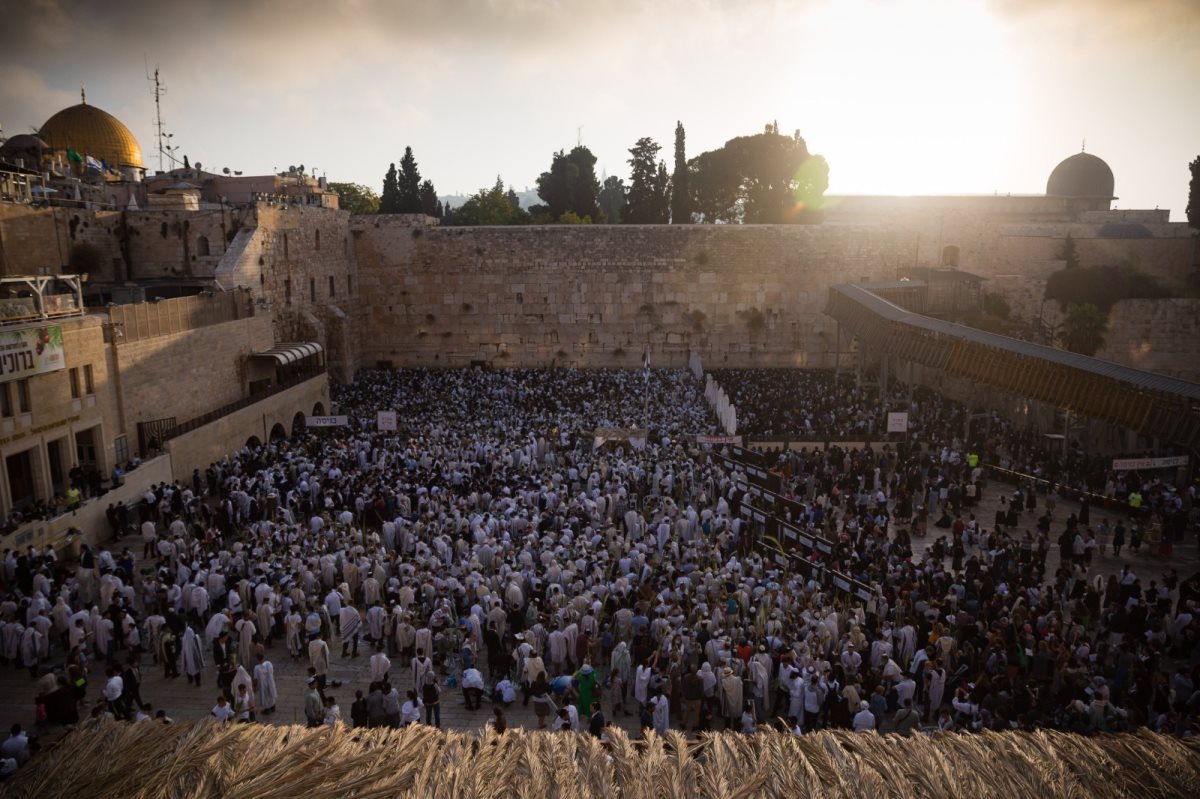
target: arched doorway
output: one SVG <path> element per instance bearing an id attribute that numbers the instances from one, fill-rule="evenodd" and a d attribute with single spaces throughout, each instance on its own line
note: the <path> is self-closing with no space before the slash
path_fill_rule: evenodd
<path id="1" fill-rule="evenodd" d="M 303 434 L 306 426 L 305 421 L 305 415 L 301 412 L 297 412 L 294 416 L 292 422 L 292 435 L 297 436 Z"/>
<path id="2" fill-rule="evenodd" d="M 260 439 L 256 436 L 250 436 L 247 440 L 245 446 L 250 449 L 256 449 L 261 447 L 261 443 Z"/>
<path id="3" fill-rule="evenodd" d="M 325 415 L 325 409 L 323 403 L 319 402 L 314 405 L 312 415 L 317 416 L 321 416 Z"/>
<path id="4" fill-rule="evenodd" d="M 205 236 L 199 236 L 197 240 L 197 255 L 201 257 L 206 257 L 210 255 L 210 246 L 208 238 Z"/>
<path id="5" fill-rule="evenodd" d="M 277 423 L 271 428 L 269 437 L 271 442 L 275 442 L 287 438 L 287 431 L 281 423 Z"/>

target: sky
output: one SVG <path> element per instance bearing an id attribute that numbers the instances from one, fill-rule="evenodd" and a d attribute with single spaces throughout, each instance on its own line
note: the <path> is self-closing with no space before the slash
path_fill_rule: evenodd
<path id="1" fill-rule="evenodd" d="M 152 86 L 145 78 L 157 66 L 166 86 L 161 114 L 180 151 L 213 172 L 225 167 L 256 175 L 301 164 L 332 180 L 358 182 L 379 190 L 387 166 L 412 145 L 422 173 L 444 194 L 471 193 L 501 178 L 519 190 L 532 186 L 555 152 L 583 141 L 598 158 L 597 170 L 628 178 L 628 150 L 640 136 L 654 137 L 670 165 L 676 120 L 685 125 L 689 158 L 776 121 L 782 133 L 797 130 L 831 164 L 830 194 L 947 194 L 1042 193 L 1053 166 L 1082 147 L 1108 161 L 1116 176 L 1117 208 L 1170 208 L 1175 222 L 1184 219 L 1189 162 L 1200 153 L 1200 0 L 523 0 L 192 0 L 188 3 L 75 0 L 26 0 L 0 8 L 0 123 L 6 136 L 26 132 L 78 100 L 80 83 L 86 83 L 88 102 L 114 114 L 132 129 L 151 169 L 158 167 Z"/>

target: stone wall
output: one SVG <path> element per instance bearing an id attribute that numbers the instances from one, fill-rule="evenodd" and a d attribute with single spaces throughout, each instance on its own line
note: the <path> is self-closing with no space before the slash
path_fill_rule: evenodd
<path id="1" fill-rule="evenodd" d="M 165 454 L 144 462 L 136 469 L 127 473 L 121 486 L 111 489 L 101 497 L 85 501 L 78 510 L 49 519 L 36 521 L 17 530 L 5 544 L 21 550 L 31 545 L 39 550 L 49 544 L 54 546 L 61 557 L 69 558 L 76 557 L 81 543 L 87 543 L 93 548 L 111 538 L 110 529 L 105 512 L 111 503 L 137 504 L 148 488 L 172 480 L 171 457 Z M 68 537 L 68 532 L 73 528 L 79 530 L 81 535 Z"/>
<path id="2" fill-rule="evenodd" d="M 22 206 L 0 204 L 6 211 L 0 217 L 0 275 L 59 274 L 66 271 L 71 249 L 77 243 L 90 242 L 101 251 L 105 261 L 95 279 L 112 279 L 108 276 L 119 267 L 120 255 L 119 243 L 112 233 L 120 218 L 120 212 L 55 207 L 38 209 Z"/>
<path id="3" fill-rule="evenodd" d="M 556 364 L 598 367 L 638 367 L 647 348 L 655 365 L 686 366 L 689 350 L 699 350 L 706 365 L 821 366 L 831 363 L 832 322 L 822 314 L 828 286 L 837 282 L 874 279 L 892 274 L 912 254 L 916 238 L 903 232 L 846 226 L 582 226 L 446 228 L 424 226 L 404 218 L 355 217 L 353 227 L 361 285 L 359 312 L 360 363 L 460 367 L 479 360 L 503 367 Z"/>
<path id="4" fill-rule="evenodd" d="M 171 466 L 175 479 L 188 480 L 194 469 L 204 470 L 208 465 L 246 446 L 251 438 L 261 443 L 270 440 L 272 429 L 279 424 L 286 435 L 291 435 L 298 415 L 305 418 L 317 409 L 327 412 L 330 408 L 329 385 L 326 376 L 322 374 L 168 441 L 167 448 L 171 456 Z"/>
<path id="5" fill-rule="evenodd" d="M 1193 381 L 1200 382 L 1200 299 L 1170 299 L 1166 300 L 1123 300 L 1114 305 L 1109 316 L 1108 331 L 1105 337 L 1105 346 L 1097 353 L 1097 357 L 1145 370 Z"/>
<path id="6" fill-rule="evenodd" d="M 245 397 L 249 378 L 247 358 L 249 353 L 269 349 L 272 343 L 272 320 L 268 314 L 115 345 L 115 349 L 122 390 L 124 417 L 134 445 L 138 423 L 173 416 L 179 424 Z"/>
<path id="7" fill-rule="evenodd" d="M 223 287 L 246 286 L 270 306 L 277 341 L 312 340 L 313 329 L 319 329 L 323 337 L 314 338 L 326 348 L 328 366 L 335 379 L 350 380 L 357 368 L 356 335 L 340 323 L 356 305 L 359 288 L 348 213 L 324 208 L 259 203 L 256 207 L 252 226 L 240 230 L 214 274 Z"/>

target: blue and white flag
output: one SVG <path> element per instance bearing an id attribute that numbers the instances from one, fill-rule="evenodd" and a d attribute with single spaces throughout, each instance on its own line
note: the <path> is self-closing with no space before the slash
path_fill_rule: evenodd
<path id="1" fill-rule="evenodd" d="M 85 156 L 86 162 L 87 169 L 92 169 L 103 172 L 105 168 L 102 162 L 89 154 Z"/>
<path id="2" fill-rule="evenodd" d="M 644 350 L 643 367 L 645 384 L 648 384 L 650 377 L 650 357 L 648 348 Z"/>

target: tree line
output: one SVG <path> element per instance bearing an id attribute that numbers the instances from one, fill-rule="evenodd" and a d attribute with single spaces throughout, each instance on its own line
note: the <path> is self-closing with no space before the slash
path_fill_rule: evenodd
<path id="1" fill-rule="evenodd" d="M 824 157 L 810 153 L 798 131 L 789 136 L 781 134 L 777 123 L 768 124 L 761 133 L 733 138 L 719 148 L 687 158 L 685 129 L 680 121 L 675 128 L 673 168 L 659 157 L 663 148 L 652 137 L 640 137 L 629 150 L 629 183 L 617 175 L 598 180 L 595 155 L 584 145 L 553 153 L 549 169 L 537 177 L 537 195 L 542 202 L 523 209 L 515 192 L 498 176 L 493 186 L 480 189 L 457 208 L 442 207 L 431 180 L 422 180 L 411 147 L 407 147 L 399 166 L 389 165 L 380 195 L 359 184 L 334 183 L 330 186 L 339 193 L 342 207 L 354 213 L 422 213 L 439 218 L 446 225 L 577 224 L 675 224 L 716 223 L 775 224 L 819 222 L 830 169 Z"/>

